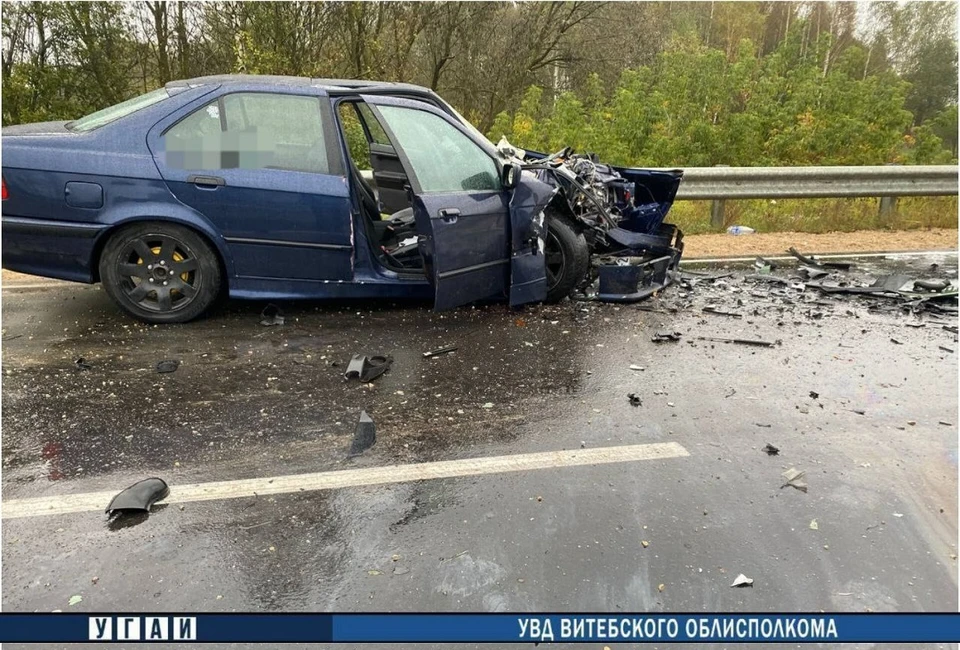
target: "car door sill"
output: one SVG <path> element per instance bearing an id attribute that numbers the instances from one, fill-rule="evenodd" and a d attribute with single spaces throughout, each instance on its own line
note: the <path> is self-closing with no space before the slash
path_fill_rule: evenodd
<path id="1" fill-rule="evenodd" d="M 438 273 L 438 279 L 444 279 L 464 274 L 470 273 L 487 268 L 510 263 L 511 259 L 505 259 L 501 260 L 496 260 L 489 262 Z"/>
<path id="2" fill-rule="evenodd" d="M 307 248 L 330 250 L 352 250 L 354 246 L 347 244 L 343 245 L 293 241 L 250 238 L 228 237 L 224 237 L 224 241 L 230 243 L 279 246 Z"/>

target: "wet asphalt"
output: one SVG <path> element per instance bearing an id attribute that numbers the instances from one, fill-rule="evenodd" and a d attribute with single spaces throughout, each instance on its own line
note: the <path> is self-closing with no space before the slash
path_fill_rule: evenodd
<path id="1" fill-rule="evenodd" d="M 957 317 L 942 313 L 909 314 L 888 300 L 822 294 L 743 280 L 750 268 L 732 267 L 733 277 L 670 287 L 659 297 L 635 306 L 576 301 L 513 310 L 496 303 L 434 314 L 425 303 L 284 303 L 284 325 L 261 326 L 262 303 L 229 302 L 204 320 L 180 326 L 147 326 L 123 316 L 99 287 L 76 285 L 3 290 L 2 500 L 119 490 L 147 476 L 160 476 L 171 485 L 561 450 L 676 441 L 690 456 L 189 503 L 157 505 L 150 515 L 114 519 L 94 512 L 3 519 L 3 611 L 608 611 L 612 612 L 737 611 L 957 611 Z M 937 257 L 859 260 L 851 278 L 874 277 L 893 271 L 957 279 L 956 254 Z M 393 355 L 391 370 L 367 386 L 342 379 L 351 355 L 359 353 Z M 377 442 L 359 457 L 348 454 L 361 409 L 376 421 Z M 760 339 L 776 343 L 766 348 L 703 340 L 700 336 Z M 792 467 L 805 472 L 806 492 L 784 485 L 781 474 Z M 156 364 L 169 358 L 181 362 L 175 373 L 157 374 Z M 678 342 L 652 342 L 657 331 L 680 332 Z M 754 579 L 753 588 L 729 587 L 740 572 Z M 454 352 L 426 360 L 422 352 L 457 345 Z M 709 304 L 741 318 L 702 311 Z M 687 269 L 716 275 L 724 266 Z M 761 451 L 769 443 L 781 450 L 774 457 Z"/>

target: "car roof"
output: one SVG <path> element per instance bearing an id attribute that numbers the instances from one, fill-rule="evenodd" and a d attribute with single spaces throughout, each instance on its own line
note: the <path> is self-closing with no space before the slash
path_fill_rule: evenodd
<path id="1" fill-rule="evenodd" d="M 399 92 L 434 93 L 429 88 L 405 83 L 368 80 L 355 80 L 301 77 L 297 76 L 234 74 L 225 74 L 198 77 L 189 79 L 171 81 L 166 84 L 167 88 L 193 87 L 210 84 L 257 84 L 295 86 L 313 86 L 320 87 L 330 90 L 360 90 L 374 92 L 394 91 Z"/>

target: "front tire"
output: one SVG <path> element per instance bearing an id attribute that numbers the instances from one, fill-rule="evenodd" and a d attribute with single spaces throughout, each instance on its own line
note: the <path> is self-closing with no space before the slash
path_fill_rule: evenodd
<path id="1" fill-rule="evenodd" d="M 547 303 L 558 302 L 568 296 L 580 283 L 588 272 L 589 264 L 589 249 L 584 236 L 568 219 L 554 212 L 548 211 L 546 215 L 547 230 L 545 251 L 547 272 Z"/>
<path id="2" fill-rule="evenodd" d="M 222 275 L 217 254 L 202 236 L 190 229 L 179 225 L 160 222 L 145 222 L 126 227 L 112 235 L 105 245 L 99 261 L 100 278 L 108 295 L 123 309 L 136 318 L 148 323 L 183 323 L 200 316 L 215 302 L 221 291 Z"/>

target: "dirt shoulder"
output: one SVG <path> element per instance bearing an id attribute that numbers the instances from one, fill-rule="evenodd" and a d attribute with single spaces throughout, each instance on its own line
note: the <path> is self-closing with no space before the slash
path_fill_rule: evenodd
<path id="1" fill-rule="evenodd" d="M 931 229 L 926 230 L 892 231 L 864 231 L 819 233 L 783 232 L 733 236 L 725 233 L 692 235 L 684 237 L 684 258 L 742 256 L 783 254 L 791 245 L 804 253 L 821 253 L 901 251 L 918 250 L 958 250 L 958 229 Z"/>

